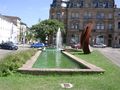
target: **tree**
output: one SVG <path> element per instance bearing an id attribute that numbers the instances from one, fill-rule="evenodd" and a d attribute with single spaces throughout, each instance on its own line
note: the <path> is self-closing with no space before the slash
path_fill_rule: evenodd
<path id="1" fill-rule="evenodd" d="M 40 21 L 36 24 L 31 27 L 31 29 L 33 32 L 35 36 L 35 38 L 40 38 L 42 42 L 45 42 L 46 36 L 48 36 L 49 44 L 53 43 L 52 42 L 52 39 L 53 37 L 56 33 L 59 27 L 63 33 L 65 32 L 64 25 L 63 23 L 58 21 L 59 20 L 49 19 L 48 20 Z"/>

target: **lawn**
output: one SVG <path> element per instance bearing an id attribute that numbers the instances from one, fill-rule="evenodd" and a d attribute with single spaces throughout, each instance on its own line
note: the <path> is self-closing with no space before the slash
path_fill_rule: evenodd
<path id="1" fill-rule="evenodd" d="M 95 51 L 88 55 L 81 54 L 83 53 L 81 52 L 73 52 L 71 53 L 91 63 L 104 69 L 105 71 L 105 73 L 95 74 L 83 74 L 65 75 L 43 75 L 39 76 L 25 75 L 17 73 L 16 74 L 5 77 L 0 77 L 0 90 L 64 90 L 66 89 L 62 89 L 60 85 L 62 83 L 69 83 L 73 84 L 73 88 L 67 90 L 120 90 L 120 68 L 110 62 L 110 61 L 97 51 Z"/>

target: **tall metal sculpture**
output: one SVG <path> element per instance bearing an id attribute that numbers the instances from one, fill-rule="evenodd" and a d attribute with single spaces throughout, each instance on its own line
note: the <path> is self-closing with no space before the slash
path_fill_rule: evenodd
<path id="1" fill-rule="evenodd" d="M 84 54 L 88 54 L 91 53 L 89 46 L 89 40 L 92 29 L 93 25 L 93 23 L 91 22 L 87 24 L 84 31 L 83 31 L 81 35 L 81 39 L 80 43 L 83 50 Z"/>

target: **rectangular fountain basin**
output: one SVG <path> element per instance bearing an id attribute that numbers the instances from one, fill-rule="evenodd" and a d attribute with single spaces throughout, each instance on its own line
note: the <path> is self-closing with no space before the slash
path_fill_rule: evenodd
<path id="1" fill-rule="evenodd" d="M 62 74 L 66 73 L 64 74 L 77 73 L 102 73 L 105 71 L 99 67 L 98 67 L 83 60 L 73 55 L 68 52 L 64 51 L 62 51 L 63 54 L 70 58 L 72 59 L 70 60 L 72 60 L 79 65 L 80 65 L 84 68 L 76 67 L 71 67 L 73 68 L 67 67 L 68 68 L 62 67 L 39 67 L 41 68 L 37 67 L 34 67 L 34 63 L 35 63 L 37 59 L 40 55 L 42 52 L 43 51 L 39 51 L 34 55 L 36 56 L 34 56 L 29 60 L 25 63 L 27 64 L 25 64 L 20 68 L 17 70 L 22 73 L 25 73 L 38 74 L 36 75 L 40 74 L 44 74 L 57 73 Z M 48 58 L 50 58 L 49 56 Z"/>

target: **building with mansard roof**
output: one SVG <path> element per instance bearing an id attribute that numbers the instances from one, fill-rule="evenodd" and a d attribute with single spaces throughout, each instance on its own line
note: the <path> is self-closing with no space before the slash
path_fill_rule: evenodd
<path id="1" fill-rule="evenodd" d="M 113 36 L 113 41 L 114 47 L 115 47 L 119 46 L 120 48 L 120 8 L 115 8 L 114 18 L 115 20 L 114 27 L 115 25 Z"/>
<path id="2" fill-rule="evenodd" d="M 97 43 L 103 43 L 107 45 L 108 46 L 113 46 L 116 44 L 120 44 L 120 35 L 119 31 L 120 25 L 119 13 L 117 12 L 120 10 L 115 7 L 115 1 L 113 0 L 53 0 L 53 1 L 50 7 L 50 19 L 56 19 L 63 22 L 65 24 L 65 28 L 67 33 L 66 37 L 66 41 L 67 45 L 69 45 L 75 43 L 79 43 L 80 41 L 80 37 L 81 33 L 84 29 L 84 28 L 87 23 L 92 21 L 94 25 L 91 36 L 90 43 L 92 45 L 96 44 Z"/>

